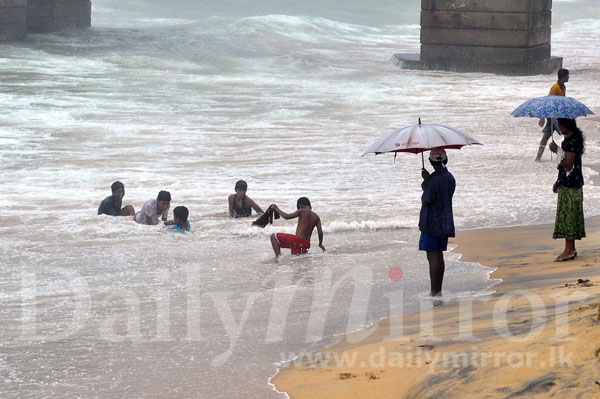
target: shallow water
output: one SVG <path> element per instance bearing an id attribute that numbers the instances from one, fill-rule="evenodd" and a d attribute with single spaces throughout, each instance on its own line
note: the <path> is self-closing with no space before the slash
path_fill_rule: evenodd
<path id="1" fill-rule="evenodd" d="M 310 4 L 286 7 L 266 2 L 230 13 L 226 3 L 198 10 L 180 3 L 167 12 L 115 2 L 94 2 L 94 28 L 85 32 L 29 37 L 26 42 L 1 45 L 0 142 L 2 196 L 0 294 L 2 397 L 281 397 L 266 384 L 279 362 L 335 342 L 343 333 L 360 329 L 378 320 L 429 306 L 426 259 L 416 249 L 421 157 L 408 154 L 360 157 L 372 142 L 391 129 L 417 122 L 446 124 L 464 130 L 486 145 L 449 152 L 449 167 L 457 181 L 454 209 L 458 229 L 552 222 L 556 197 L 550 192 L 557 172 L 547 153 L 543 164 L 532 163 L 540 136 L 536 120 L 513 120 L 508 113 L 526 99 L 546 94 L 554 76 L 517 77 L 398 70 L 389 60 L 395 52 L 418 52 L 418 6 L 406 1 L 404 12 L 383 1 L 365 14 L 353 3 L 337 20 L 333 6 Z M 308 195 L 324 223 L 326 253 L 319 252 L 314 236 L 311 254 L 296 259 L 287 254 L 275 265 L 268 237 L 273 231 L 294 232 L 294 223 L 280 220 L 262 231 L 245 221 L 209 216 L 226 210 L 226 198 L 239 178 L 249 181 L 249 195 L 265 209 L 272 201 L 291 211 L 298 196 Z M 565 57 L 565 66 L 571 70 L 568 92 L 594 109 L 600 109 L 593 87 L 600 81 L 599 42 L 600 10 L 590 2 L 556 2 L 552 53 Z M 97 207 L 117 178 L 126 184 L 126 200 L 138 209 L 163 188 L 173 193 L 172 206 L 188 206 L 193 233 L 184 235 L 135 224 L 124 218 L 95 217 Z M 486 294 L 489 270 L 449 254 L 444 293 L 451 298 Z M 593 180 L 600 138 L 596 121 L 580 122 L 588 141 L 584 162 L 586 215 L 598 214 L 600 197 Z M 389 279 L 388 269 L 398 266 L 405 272 L 400 282 Z"/>

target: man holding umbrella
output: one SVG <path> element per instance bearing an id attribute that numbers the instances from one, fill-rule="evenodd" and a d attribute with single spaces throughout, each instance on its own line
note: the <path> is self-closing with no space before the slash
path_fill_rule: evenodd
<path id="1" fill-rule="evenodd" d="M 446 165 L 448 161 L 447 155 L 444 149 L 434 149 L 430 151 L 429 160 L 435 170 L 431 175 L 424 167 L 422 173 L 423 181 L 421 186 L 423 190 L 419 224 L 419 228 L 421 232 L 419 243 L 419 250 L 426 251 L 429 265 L 431 286 L 431 296 L 441 296 L 443 278 L 445 270 L 445 264 L 442 252 L 447 249 L 448 237 L 455 237 L 455 232 L 452 208 L 452 199 L 456 185 L 453 175 L 447 170 Z"/>
<path id="2" fill-rule="evenodd" d="M 466 146 L 482 144 L 467 134 L 456 129 L 444 125 L 422 124 L 419 117 L 419 123 L 397 130 L 391 131 L 372 145 L 363 156 L 368 153 L 380 154 L 389 153 L 407 152 L 421 155 L 423 168 L 422 175 L 424 180 L 422 184 L 423 193 L 419 224 L 421 234 L 419 249 L 427 252 L 427 256 L 430 268 L 431 290 L 431 296 L 441 296 L 442 284 L 445 267 L 443 253 L 447 248 L 448 237 L 454 237 L 455 233 L 452 209 L 452 199 L 456 184 L 453 176 L 445 167 L 448 160 L 445 149 L 459 149 Z M 435 171 L 430 175 L 424 168 L 424 151 L 430 151 L 429 160 Z"/>

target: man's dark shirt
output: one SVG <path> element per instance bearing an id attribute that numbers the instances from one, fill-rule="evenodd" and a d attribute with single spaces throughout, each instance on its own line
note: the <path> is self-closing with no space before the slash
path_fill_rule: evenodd
<path id="1" fill-rule="evenodd" d="M 430 176 L 426 187 L 422 195 L 422 201 L 428 202 L 428 205 L 422 204 L 420 215 L 419 226 L 420 231 L 432 236 L 441 237 L 455 237 L 455 231 L 452 208 L 452 199 L 455 189 L 456 184 L 453 175 L 444 167 L 433 172 Z"/>
<path id="2" fill-rule="evenodd" d="M 121 208 L 122 202 L 120 201 L 117 203 L 112 195 L 103 200 L 100 205 L 98 209 L 98 215 L 104 214 L 112 216 L 121 216 Z"/>

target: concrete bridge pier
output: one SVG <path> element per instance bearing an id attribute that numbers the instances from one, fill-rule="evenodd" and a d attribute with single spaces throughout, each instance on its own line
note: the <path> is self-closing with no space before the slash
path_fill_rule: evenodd
<path id="1" fill-rule="evenodd" d="M 4 41 L 17 40 L 23 39 L 27 33 L 27 4 L 28 0 L 0 0 L 0 42 Z"/>
<path id="2" fill-rule="evenodd" d="M 511 75 L 531 75 L 551 73 L 562 67 L 562 58 L 551 56 L 551 18 L 552 0 L 422 0 L 421 23 L 421 54 L 396 54 L 393 59 L 396 64 L 406 69 L 447 70 L 462 72 L 488 72 Z"/>
<path id="3" fill-rule="evenodd" d="M 91 2 L 87 0 L 0 0 L 0 41 L 20 40 L 26 37 L 27 33 L 45 33 L 58 31 L 66 29 L 87 27 L 91 26 Z"/>

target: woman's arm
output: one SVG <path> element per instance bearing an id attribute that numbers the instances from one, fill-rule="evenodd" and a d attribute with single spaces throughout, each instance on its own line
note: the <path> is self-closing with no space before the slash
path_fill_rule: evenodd
<path id="1" fill-rule="evenodd" d="M 264 213 L 264 212 L 250 197 L 246 196 L 247 203 L 258 213 Z"/>
<path id="2" fill-rule="evenodd" d="M 234 217 L 233 205 L 234 197 L 235 194 L 233 194 L 228 197 L 229 209 L 229 215 L 230 217 Z"/>
<path id="3" fill-rule="evenodd" d="M 561 161 L 560 166 L 561 166 L 568 172 L 572 170 L 574 165 L 575 159 L 576 154 L 573 152 L 565 152 L 565 158 Z"/>

